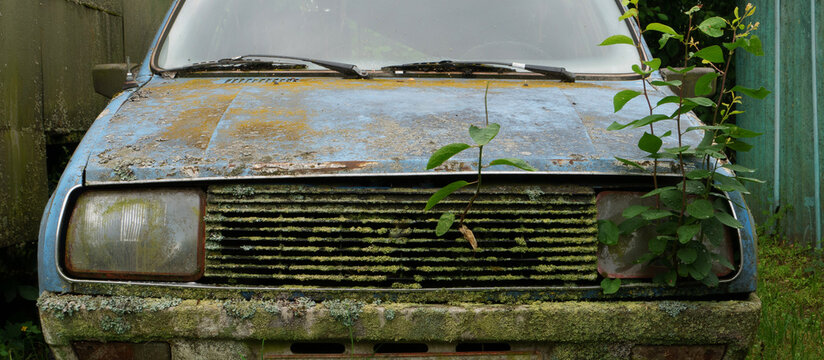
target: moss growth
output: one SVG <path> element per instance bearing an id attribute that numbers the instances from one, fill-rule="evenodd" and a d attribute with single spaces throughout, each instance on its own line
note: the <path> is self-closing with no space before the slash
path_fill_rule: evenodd
<path id="1" fill-rule="evenodd" d="M 121 335 L 131 330 L 131 325 L 127 323 L 123 317 L 117 316 L 113 317 L 107 316 L 103 316 L 100 321 L 100 325 L 102 330 L 108 332 L 113 332 L 116 334 Z"/>
<path id="2" fill-rule="evenodd" d="M 361 314 L 365 305 L 363 302 L 355 300 L 347 299 L 342 300 L 335 299 L 324 301 L 323 304 L 329 312 L 331 317 L 346 327 L 350 328 L 354 326 L 355 321 L 357 321 Z"/>
<path id="3" fill-rule="evenodd" d="M 252 302 L 240 300 L 226 300 L 222 302 L 222 306 L 228 315 L 234 318 L 244 320 L 251 319 L 257 312 L 257 304 Z"/>
<path id="4" fill-rule="evenodd" d="M 664 312 L 671 317 L 675 318 L 683 312 L 694 307 L 678 301 L 662 301 L 658 303 L 658 309 Z"/>

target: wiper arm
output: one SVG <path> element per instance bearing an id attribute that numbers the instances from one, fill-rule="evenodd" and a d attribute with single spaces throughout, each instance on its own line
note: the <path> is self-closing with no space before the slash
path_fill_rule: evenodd
<path id="1" fill-rule="evenodd" d="M 306 68 L 306 64 L 285 63 L 268 61 L 256 60 L 230 59 L 219 59 L 221 60 L 201 62 L 190 65 L 172 69 L 164 70 L 167 72 L 189 72 L 211 70 L 268 70 L 272 69 L 297 70 Z"/>
<path id="2" fill-rule="evenodd" d="M 345 75 L 353 76 L 358 78 L 365 79 L 369 77 L 368 73 L 360 69 L 356 65 L 351 64 L 301 57 L 278 55 L 244 55 L 223 60 L 230 60 L 237 61 L 249 58 L 264 58 L 281 59 L 305 61 Z"/>
<path id="3" fill-rule="evenodd" d="M 383 67 L 382 70 L 387 71 L 396 71 L 401 70 L 410 71 L 457 71 L 470 72 L 499 69 L 495 72 L 502 72 L 499 67 L 502 66 L 510 68 L 521 69 L 544 75 L 547 77 L 560 80 L 564 82 L 575 82 L 575 74 L 568 72 L 565 68 L 517 63 L 510 63 L 490 61 L 460 61 L 444 60 L 437 62 L 424 62 L 412 63 Z"/>

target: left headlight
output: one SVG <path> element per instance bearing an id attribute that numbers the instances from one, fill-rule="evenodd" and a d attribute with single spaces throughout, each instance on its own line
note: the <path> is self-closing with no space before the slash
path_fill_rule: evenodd
<path id="1" fill-rule="evenodd" d="M 196 189 L 150 189 L 146 190 L 105 190 L 87 191 L 79 196 L 69 221 L 65 238 L 65 267 L 70 275 L 81 278 L 110 279 L 194 281 L 202 275 L 204 264 L 204 232 L 203 217 L 205 201 L 203 191 Z"/>

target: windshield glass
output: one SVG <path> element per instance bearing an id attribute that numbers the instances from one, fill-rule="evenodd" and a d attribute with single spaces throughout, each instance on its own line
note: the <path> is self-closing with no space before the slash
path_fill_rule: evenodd
<path id="1" fill-rule="evenodd" d="M 640 57 L 633 46 L 597 46 L 603 39 L 616 34 L 630 35 L 626 24 L 617 20 L 620 12 L 616 2 L 609 0 L 374 0 L 186 0 L 164 38 L 156 58 L 156 65 L 163 69 L 172 69 L 197 63 L 250 54 L 270 54 L 296 56 L 355 64 L 364 69 L 379 69 L 384 66 L 415 62 L 449 60 L 513 62 L 564 67 L 569 71 L 583 73 L 625 73 Z"/>

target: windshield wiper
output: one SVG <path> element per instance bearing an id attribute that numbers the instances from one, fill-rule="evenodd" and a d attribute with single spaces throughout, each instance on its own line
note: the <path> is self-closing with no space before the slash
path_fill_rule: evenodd
<path id="1" fill-rule="evenodd" d="M 338 62 L 301 57 L 278 55 L 257 55 L 251 54 L 230 58 L 224 60 L 231 60 L 236 61 L 251 58 L 263 58 L 280 59 L 295 60 L 307 62 L 341 73 L 342 74 L 352 76 L 363 79 L 370 77 L 368 73 L 360 69 L 355 64 L 342 63 Z"/>
<path id="2" fill-rule="evenodd" d="M 219 59 L 221 60 L 201 62 L 186 66 L 166 70 L 166 72 L 189 72 L 215 70 L 299 70 L 306 69 L 307 66 L 304 64 L 288 63 L 258 60 L 230 59 Z"/>
<path id="3" fill-rule="evenodd" d="M 356 65 L 344 63 L 300 57 L 279 55 L 259 55 L 251 54 L 193 64 L 181 68 L 166 70 L 172 72 L 207 70 L 224 68 L 239 69 L 256 69 L 260 68 L 291 69 L 305 69 L 307 65 L 288 63 L 282 63 L 269 61 L 257 60 L 261 58 L 278 59 L 295 60 L 307 62 L 347 75 L 353 76 L 359 78 L 368 78 L 369 74 L 359 69 Z"/>
<path id="4" fill-rule="evenodd" d="M 575 74 L 567 71 L 565 68 L 517 63 L 512 63 L 489 61 L 462 61 L 444 60 L 437 62 L 424 62 L 412 63 L 383 67 L 382 70 L 387 71 L 460 71 L 466 73 L 470 73 L 480 71 L 504 72 L 501 66 L 509 68 L 521 69 L 536 73 L 542 74 L 551 79 L 557 79 L 566 82 L 575 82 Z"/>

